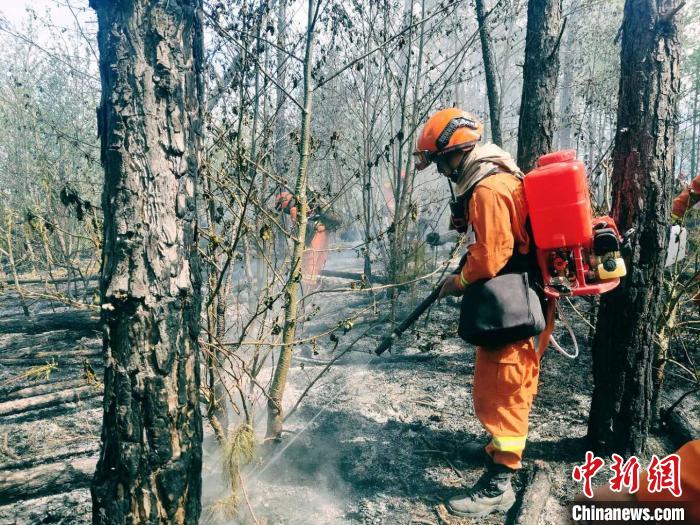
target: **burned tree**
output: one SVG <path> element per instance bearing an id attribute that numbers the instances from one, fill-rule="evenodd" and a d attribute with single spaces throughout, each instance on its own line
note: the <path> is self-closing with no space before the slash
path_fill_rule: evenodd
<path id="1" fill-rule="evenodd" d="M 673 176 L 676 103 L 680 84 L 677 27 L 674 17 L 679 8 L 676 0 L 626 0 L 622 26 L 621 63 L 617 129 L 614 152 L 612 215 L 621 230 L 636 228 L 627 277 L 618 289 L 602 297 L 593 347 L 593 369 L 595 385 L 588 427 L 588 436 L 598 453 L 638 454 L 644 449 L 651 416 L 653 348 L 662 290 L 663 271 L 668 231 L 670 190 Z"/>
<path id="2" fill-rule="evenodd" d="M 98 18 L 102 98 L 98 121 L 105 178 L 103 194 L 104 234 L 101 287 L 105 361 L 105 393 L 101 452 L 92 487 L 94 524 L 197 523 L 200 512 L 202 423 L 198 404 L 199 390 L 198 332 L 200 308 L 200 288 L 196 222 L 196 192 L 200 151 L 202 35 L 201 4 L 198 0 L 90 0 Z"/>
<path id="3" fill-rule="evenodd" d="M 562 18 L 562 0 L 530 0 L 528 5 L 527 28 L 523 80 L 518 137 L 518 150 L 517 159 L 518 165 L 525 173 L 533 168 L 538 157 L 551 151 L 556 120 L 554 108 L 559 67 L 559 47 L 565 24 Z"/>

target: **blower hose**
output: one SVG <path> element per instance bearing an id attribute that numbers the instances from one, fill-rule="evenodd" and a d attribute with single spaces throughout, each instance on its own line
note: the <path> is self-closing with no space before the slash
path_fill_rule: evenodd
<path id="1" fill-rule="evenodd" d="M 564 315 L 560 305 L 557 300 L 556 307 L 558 316 L 564 326 L 568 332 L 572 340 L 574 348 L 574 353 L 570 354 L 559 345 L 552 335 L 550 337 L 550 341 L 553 347 L 560 353 L 566 357 L 570 359 L 574 359 L 578 357 L 579 353 L 579 349 L 576 337 L 572 328 L 568 321 Z"/>

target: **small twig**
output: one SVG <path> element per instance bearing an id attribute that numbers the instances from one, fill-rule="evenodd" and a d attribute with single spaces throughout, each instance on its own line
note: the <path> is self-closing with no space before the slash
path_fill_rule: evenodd
<path id="1" fill-rule="evenodd" d="M 456 474 L 463 480 L 466 481 L 466 479 L 464 476 L 457 468 L 448 457 L 445 456 L 445 460 Z"/>
<path id="2" fill-rule="evenodd" d="M 444 458 L 445 460 L 454 472 L 464 481 L 466 481 L 466 478 L 464 476 L 457 468 L 447 456 L 447 454 L 445 454 Z M 432 444 L 424 437 L 419 438 L 429 447 L 434 448 Z"/>
<path id="3" fill-rule="evenodd" d="M 688 396 L 699 391 L 700 391 L 700 386 L 698 386 L 686 392 L 676 401 L 667 409 L 665 411 L 664 418 L 668 417 L 669 414 Z"/>

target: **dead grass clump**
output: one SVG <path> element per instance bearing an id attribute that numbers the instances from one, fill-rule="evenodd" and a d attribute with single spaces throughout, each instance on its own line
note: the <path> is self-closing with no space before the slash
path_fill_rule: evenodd
<path id="1" fill-rule="evenodd" d="M 241 482 L 241 469 L 252 461 L 255 456 L 256 446 L 255 435 L 252 426 L 248 424 L 241 424 L 229 433 L 223 447 L 223 471 L 228 487 L 228 494 L 215 503 L 214 510 L 231 518 L 237 514 L 240 500 Z"/>

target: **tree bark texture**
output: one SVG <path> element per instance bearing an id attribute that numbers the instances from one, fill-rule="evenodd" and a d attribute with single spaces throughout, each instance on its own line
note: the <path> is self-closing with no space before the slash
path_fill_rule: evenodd
<path id="1" fill-rule="evenodd" d="M 102 97 L 98 120 L 105 179 L 102 202 L 104 213 L 104 242 L 101 282 L 103 341 L 105 360 L 102 447 L 92 487 L 93 524 L 197 524 L 201 509 L 202 423 L 198 400 L 200 381 L 198 341 L 201 298 L 196 221 L 196 187 L 200 169 L 202 106 L 202 6 L 200 0 L 90 0 L 90 5 L 97 11 Z"/>
<path id="2" fill-rule="evenodd" d="M 492 142 L 499 146 L 502 146 L 501 119 L 501 107 L 498 83 L 496 76 L 496 66 L 495 57 L 492 48 L 492 44 L 487 11 L 484 4 L 486 0 L 476 0 L 475 4 L 481 44 L 488 100 Z"/>
<path id="3" fill-rule="evenodd" d="M 557 91 L 557 82 L 559 71 L 559 50 L 562 28 L 562 0 L 529 0 L 528 11 L 525 54 L 519 126 L 518 153 L 518 165 L 525 173 L 535 167 L 537 159 L 542 155 L 550 152 L 552 148 L 553 134 L 556 126 L 555 103 Z"/>
<path id="4" fill-rule="evenodd" d="M 628 276 L 616 290 L 602 296 L 593 348 L 594 389 L 588 427 L 588 435 L 595 450 L 603 454 L 615 452 L 625 457 L 642 452 L 645 446 L 651 415 L 653 347 L 662 296 L 662 279 L 668 232 L 673 164 L 677 98 L 680 84 L 679 65 L 679 47 L 676 22 L 668 15 L 677 3 L 673 0 L 627 0 L 625 4 L 621 48 L 621 75 L 619 93 L 618 120 L 613 157 L 614 164 L 612 177 L 613 199 L 612 215 L 621 231 L 636 227 L 632 256 L 628 263 Z"/>

